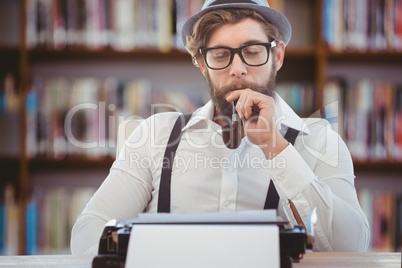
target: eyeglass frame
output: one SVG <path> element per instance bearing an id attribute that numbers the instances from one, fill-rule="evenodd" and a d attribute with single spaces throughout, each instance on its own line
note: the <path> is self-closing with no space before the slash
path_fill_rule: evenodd
<path id="1" fill-rule="evenodd" d="M 264 65 L 268 62 L 269 58 L 269 53 L 270 49 L 276 47 L 277 45 L 275 40 L 272 41 L 268 43 L 253 43 L 249 44 L 236 48 L 232 48 L 224 46 L 214 47 L 204 48 L 200 48 L 198 52 L 202 55 L 207 67 L 213 70 L 220 70 L 224 69 L 228 67 L 232 64 L 235 54 L 238 54 L 243 63 L 247 65 L 247 66 L 256 67 Z M 241 52 L 245 48 L 254 45 L 261 45 L 265 47 L 268 53 L 267 54 L 267 58 L 265 62 L 264 63 L 255 65 L 247 63 L 244 58 Z M 212 50 L 214 49 L 225 49 L 229 50 L 231 54 L 230 57 L 228 64 L 224 67 L 218 68 L 214 68 L 210 67 L 206 58 L 206 55 L 208 51 Z"/>

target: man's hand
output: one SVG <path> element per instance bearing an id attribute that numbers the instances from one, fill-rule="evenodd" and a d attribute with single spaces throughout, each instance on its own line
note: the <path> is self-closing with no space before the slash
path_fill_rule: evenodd
<path id="1" fill-rule="evenodd" d="M 232 102 L 237 100 L 236 109 L 239 115 L 242 120 L 245 134 L 250 141 L 262 149 L 267 159 L 272 159 L 287 147 L 288 143 L 280 134 L 277 125 L 277 119 L 275 113 L 275 100 L 271 97 L 250 89 L 245 89 L 243 90 L 236 90 L 230 93 L 227 97 L 227 101 Z"/>

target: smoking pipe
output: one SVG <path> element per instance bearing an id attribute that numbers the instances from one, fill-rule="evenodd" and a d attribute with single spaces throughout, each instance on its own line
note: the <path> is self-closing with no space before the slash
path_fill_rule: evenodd
<path id="1" fill-rule="evenodd" d="M 223 141 L 227 148 L 231 149 L 235 149 L 239 147 L 241 140 L 241 120 L 236 110 L 237 99 L 232 104 L 232 116 L 231 121 L 230 123 L 225 125 L 222 129 L 222 135 Z"/>

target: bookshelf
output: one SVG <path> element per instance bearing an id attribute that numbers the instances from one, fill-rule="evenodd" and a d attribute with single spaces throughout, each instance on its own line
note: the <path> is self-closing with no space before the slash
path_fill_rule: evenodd
<path id="1" fill-rule="evenodd" d="M 182 1 L 177 2 L 177 14 L 169 5 L 176 1 L 113 1 L 119 5 L 112 8 L 108 6 L 111 2 L 103 0 L 89 1 L 2 0 L 0 4 L 0 15 L 3 19 L 0 24 L 0 65 L 1 97 L 5 96 L 4 86 L 8 74 L 13 78 L 15 93 L 18 103 L 12 110 L 1 106 L 0 120 L 2 125 L 11 126 L 0 132 L 0 163 L 2 167 L 0 201 L 5 199 L 4 190 L 10 183 L 16 191 L 12 202 L 17 205 L 19 213 L 17 242 L 12 242 L 13 248 L 5 250 L 7 238 L 0 235 L 0 254 L 18 253 L 23 254 L 60 252 L 60 244 L 53 250 L 42 240 L 36 248 L 26 241 L 39 240 L 38 233 L 29 227 L 33 215 L 25 212 L 39 210 L 31 203 L 33 194 L 42 191 L 40 196 L 52 195 L 54 189 L 66 188 L 62 194 L 72 198 L 76 190 L 88 187 L 96 189 L 106 175 L 114 159 L 113 127 L 107 129 L 105 137 L 94 140 L 105 144 L 106 150 L 87 154 L 68 149 L 62 133 L 54 139 L 42 139 L 44 143 L 32 145 L 32 140 L 38 140 L 37 131 L 38 123 L 43 122 L 33 115 L 41 111 L 51 120 L 50 111 L 57 111 L 56 122 L 63 121 L 66 112 L 75 106 L 67 102 L 70 96 L 66 92 L 77 92 L 76 106 L 84 99 L 93 104 L 105 103 L 106 124 L 117 126 L 118 120 L 111 122 L 110 117 L 127 116 L 134 112 L 127 107 L 145 106 L 157 102 L 170 103 L 186 111 L 192 110 L 207 100 L 208 94 L 205 81 L 177 40 L 176 29 L 191 10 L 198 10 L 202 0 Z M 344 28 L 342 11 L 352 13 L 354 7 L 343 5 L 345 1 L 311 0 L 288 0 L 283 1 L 269 1 L 272 5 L 286 13 L 293 27 L 293 37 L 287 49 L 284 64 L 278 75 L 278 91 L 296 101 L 294 107 L 300 106 L 299 114 L 303 116 L 328 116 L 329 111 L 325 109 L 331 100 L 327 92 L 328 81 L 342 81 L 338 94 L 353 91 L 356 83 L 362 79 L 388 81 L 394 89 L 402 86 L 402 49 L 397 41 L 391 44 L 389 40 L 389 30 L 380 32 L 387 37 L 384 45 L 366 47 L 350 42 L 351 28 Z M 376 158 L 366 157 L 355 159 L 356 185 L 358 189 L 374 194 L 374 188 L 390 192 L 395 201 L 400 199 L 402 182 L 400 175 L 402 171 L 401 158 L 388 156 Z M 108 105 L 118 98 L 122 91 L 127 92 L 131 84 L 132 96 L 144 93 L 149 102 L 141 103 L 122 104 L 122 110 L 112 109 Z M 402 0 L 386 1 L 369 0 L 364 2 L 374 4 L 381 2 L 388 3 L 383 15 L 389 22 L 390 2 L 394 3 L 395 19 L 402 13 Z M 115 88 L 110 90 L 109 101 L 99 97 L 107 82 L 113 81 Z M 85 19 L 85 12 L 76 13 L 84 3 L 88 3 L 85 10 L 103 10 L 102 15 L 93 14 Z M 402 36 L 402 23 L 396 19 L 392 38 Z M 135 10 L 141 6 L 142 13 L 134 22 L 127 10 Z M 54 95 L 65 98 L 43 100 L 38 97 L 40 91 L 46 96 Z M 113 16 L 104 10 L 113 10 L 114 14 L 123 14 L 115 23 L 111 23 Z M 57 3 L 53 8 L 71 13 L 51 13 L 50 3 Z M 91 83 L 94 88 L 92 97 L 83 94 Z M 392 137 L 396 145 L 402 140 L 395 132 Z M 65 17 L 59 14 L 70 14 L 70 20 L 52 20 Z M 74 132 L 81 137 L 86 130 L 90 135 L 95 130 L 87 129 L 83 132 Z M 148 20 L 156 14 L 162 19 L 152 22 Z M 334 21 L 335 28 L 328 27 L 328 21 Z M 35 24 L 36 16 L 43 18 L 39 24 Z M 70 30 L 63 30 L 63 21 L 67 24 Z M 344 122 L 348 117 L 344 115 L 337 123 Z M 341 102 L 339 111 L 347 111 Z M 56 152 L 49 144 L 58 144 Z M 64 92 L 57 93 L 59 87 L 64 87 Z M 42 110 L 51 105 L 54 110 Z M 82 30 L 85 20 L 87 32 Z M 338 99 L 345 99 L 345 95 L 339 95 Z M 152 111 L 145 110 L 143 117 Z M 34 11 L 38 4 L 42 9 Z M 91 38 L 98 34 L 101 39 Z M 152 7 L 151 3 L 162 3 Z M 328 15 L 331 9 L 337 11 Z M 80 31 L 73 31 L 75 25 Z"/>

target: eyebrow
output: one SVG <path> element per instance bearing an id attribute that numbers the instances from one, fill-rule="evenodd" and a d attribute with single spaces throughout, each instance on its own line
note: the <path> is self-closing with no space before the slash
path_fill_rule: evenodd
<path id="1" fill-rule="evenodd" d="M 249 45 L 260 43 L 266 43 L 268 42 L 269 44 L 269 41 L 265 41 L 254 39 L 256 40 L 250 40 L 245 42 L 239 45 L 241 46 L 238 47 Z M 208 48 L 214 48 L 225 47 L 229 47 L 231 46 L 223 45 L 214 45 L 216 46 L 211 46 Z"/>
<path id="2" fill-rule="evenodd" d="M 242 46 L 254 44 L 259 43 L 266 43 L 270 41 L 255 40 L 251 40 L 249 41 L 248 41 L 242 44 Z"/>

